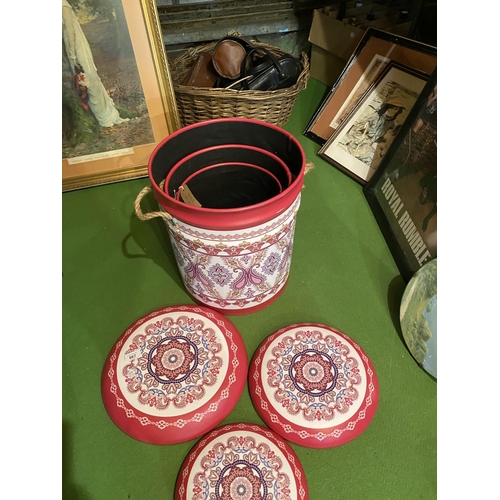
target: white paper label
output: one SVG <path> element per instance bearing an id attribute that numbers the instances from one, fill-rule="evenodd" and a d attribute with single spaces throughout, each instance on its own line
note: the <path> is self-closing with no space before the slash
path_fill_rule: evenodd
<path id="1" fill-rule="evenodd" d="M 140 357 L 140 349 L 136 349 L 136 350 L 129 352 L 125 353 L 124 356 L 124 361 L 127 363 L 134 361 L 139 355 Z"/>

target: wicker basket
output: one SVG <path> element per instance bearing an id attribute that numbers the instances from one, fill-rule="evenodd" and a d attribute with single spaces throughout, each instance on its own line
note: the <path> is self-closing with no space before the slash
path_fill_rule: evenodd
<path id="1" fill-rule="evenodd" d="M 217 42 L 207 44 L 191 48 L 182 54 L 169 61 L 173 85 L 180 118 L 182 126 L 206 120 L 217 118 L 242 117 L 258 119 L 281 127 L 288 121 L 299 93 L 306 88 L 309 75 L 309 61 L 307 55 L 303 52 L 301 56 L 302 71 L 297 81 L 293 86 L 283 89 L 271 91 L 251 90 L 237 90 L 221 88 L 202 88 L 182 85 L 180 84 L 196 60 L 199 53 L 205 51 L 212 51 Z M 274 46 L 256 42 L 251 43 L 256 47 L 264 47 L 276 56 L 280 57 L 287 53 Z"/>

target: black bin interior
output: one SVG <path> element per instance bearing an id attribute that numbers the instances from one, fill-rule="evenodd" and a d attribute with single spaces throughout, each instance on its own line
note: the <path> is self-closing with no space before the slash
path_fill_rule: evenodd
<path id="1" fill-rule="evenodd" d="M 213 120 L 194 127 L 188 127 L 178 134 L 170 138 L 157 151 L 151 161 L 151 174 L 155 183 L 159 186 L 174 165 L 187 156 L 202 149 L 220 145 L 247 145 L 257 147 L 273 153 L 285 163 L 291 172 L 293 179 L 300 173 L 303 161 L 302 153 L 299 145 L 287 134 L 273 127 L 269 127 L 256 121 L 250 120 Z M 167 191 L 172 197 L 173 189 Z"/>
<path id="2" fill-rule="evenodd" d="M 187 184 L 190 190 L 198 202 L 205 208 L 226 209 L 247 206 L 259 203 L 278 195 L 281 191 L 281 187 L 279 183 L 268 171 L 241 164 L 226 164 L 203 170 L 193 176 Z"/>

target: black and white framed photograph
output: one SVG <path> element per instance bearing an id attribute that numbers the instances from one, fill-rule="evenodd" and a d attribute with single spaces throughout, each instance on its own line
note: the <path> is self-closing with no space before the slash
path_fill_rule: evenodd
<path id="1" fill-rule="evenodd" d="M 391 62 L 386 67 L 379 77 L 365 92 L 358 100 L 356 105 L 317 154 L 355 179 L 362 184 L 366 183 L 373 175 L 392 142 L 400 130 L 426 83 L 427 75 L 400 64 Z"/>
<path id="2" fill-rule="evenodd" d="M 323 146 L 336 130 L 342 121 L 356 104 L 362 94 L 386 66 L 388 60 L 407 66 L 430 76 L 437 65 L 437 48 L 427 44 L 374 28 L 370 26 L 357 46 L 338 79 L 323 99 L 310 120 L 303 134 L 321 146 Z"/>

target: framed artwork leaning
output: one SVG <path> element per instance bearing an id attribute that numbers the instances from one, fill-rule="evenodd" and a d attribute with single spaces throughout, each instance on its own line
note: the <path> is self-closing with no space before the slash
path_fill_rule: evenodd
<path id="1" fill-rule="evenodd" d="M 377 80 L 371 84 L 361 96 L 357 99 L 354 107 L 340 123 L 332 135 L 318 152 L 319 156 L 328 161 L 362 184 L 366 183 L 373 175 L 386 152 L 402 126 L 424 86 L 428 75 L 392 61 L 385 65 L 383 70 Z"/>
<path id="2" fill-rule="evenodd" d="M 62 52 L 62 191 L 66 191 L 146 176 L 149 157 L 157 143 L 180 127 L 180 123 L 155 0 L 117 0 L 109 10 L 104 3 L 80 2 L 76 0 L 62 0 L 63 41 Z"/>
<path id="3" fill-rule="evenodd" d="M 390 62 L 397 63 L 429 76 L 437 66 L 437 49 L 432 46 L 374 28 L 369 27 L 357 46 L 338 79 L 317 108 L 303 133 L 307 137 L 323 146 L 349 114 L 369 87 L 377 80 Z"/>
<path id="4" fill-rule="evenodd" d="M 379 167 L 368 183 L 364 186 L 363 191 L 403 278 L 408 282 L 411 278 L 424 264 L 437 257 L 437 67 L 417 100 L 405 124 L 381 161 Z"/>

